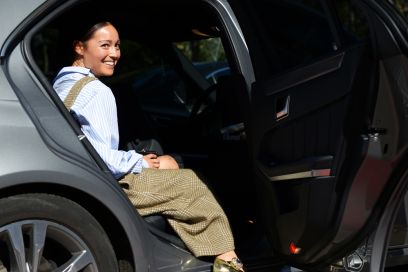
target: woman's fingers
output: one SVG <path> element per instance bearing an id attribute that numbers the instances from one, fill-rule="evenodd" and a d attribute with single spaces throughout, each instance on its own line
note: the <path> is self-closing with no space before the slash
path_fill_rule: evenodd
<path id="1" fill-rule="evenodd" d="M 155 157 L 151 159 L 151 161 L 153 165 L 154 168 L 159 168 L 160 166 L 160 161 L 156 158 L 158 157 Z"/>
<path id="2" fill-rule="evenodd" d="M 160 164 L 160 162 L 157 158 L 153 158 L 155 159 L 152 159 L 153 163 L 155 167 L 155 168 L 159 168 Z"/>
<path id="3" fill-rule="evenodd" d="M 153 154 L 146 154 L 148 155 L 144 155 L 144 159 L 146 160 L 149 165 L 150 168 L 159 168 L 160 166 L 160 162 L 158 158 L 157 159 L 157 155 Z"/>
<path id="4" fill-rule="evenodd" d="M 150 159 L 155 159 L 158 157 L 156 156 L 158 155 L 154 154 L 150 153 L 152 154 L 148 154 L 144 156 Z"/>

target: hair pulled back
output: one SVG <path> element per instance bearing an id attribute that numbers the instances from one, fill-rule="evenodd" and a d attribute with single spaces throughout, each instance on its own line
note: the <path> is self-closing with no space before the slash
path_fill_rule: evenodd
<path id="1" fill-rule="evenodd" d="M 79 41 L 80 42 L 86 43 L 89 39 L 91 39 L 94 33 L 100 29 L 107 26 L 112 25 L 110 22 L 106 21 L 102 22 L 100 22 L 85 30 L 81 32 L 81 30 L 78 34 L 78 38 L 74 40 L 74 43 Z"/>
<path id="2" fill-rule="evenodd" d="M 95 24 L 92 27 L 81 30 L 76 33 L 76 37 L 73 41 L 73 47 L 74 55 L 73 62 L 81 57 L 75 52 L 75 47 L 79 44 L 77 43 L 81 43 L 85 46 L 86 46 L 86 42 L 90 40 L 93 36 L 95 32 L 102 28 L 113 24 L 107 21 L 103 21 Z"/>

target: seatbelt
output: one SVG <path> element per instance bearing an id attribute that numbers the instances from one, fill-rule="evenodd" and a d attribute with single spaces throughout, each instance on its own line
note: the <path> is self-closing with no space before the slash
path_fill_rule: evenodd
<path id="1" fill-rule="evenodd" d="M 66 107 L 73 117 L 77 123 L 80 128 L 82 126 L 77 119 L 75 114 L 71 110 L 72 107 L 75 101 L 83 87 L 90 82 L 98 78 L 91 76 L 85 76 L 76 82 L 71 89 L 66 97 L 63 102 Z M 78 137 L 84 144 L 86 148 L 100 169 L 105 173 L 112 179 L 115 180 L 115 179 L 111 172 L 104 161 L 99 155 L 92 145 L 88 140 L 84 141 L 82 140 L 87 138 L 83 135 L 78 135 Z"/>
<path id="2" fill-rule="evenodd" d="M 85 76 L 76 82 L 71 89 L 66 97 L 63 102 L 67 109 L 70 111 L 74 103 L 82 89 L 85 85 L 92 81 L 97 79 L 96 77 L 90 76 Z"/>
<path id="3" fill-rule="evenodd" d="M 84 74 L 86 73 L 82 73 L 77 71 L 68 71 L 60 73 L 53 79 L 52 84 L 53 84 L 59 79 L 65 76 L 65 75 L 72 74 L 81 74 L 85 76 L 89 75 L 87 74 L 89 73 Z"/>

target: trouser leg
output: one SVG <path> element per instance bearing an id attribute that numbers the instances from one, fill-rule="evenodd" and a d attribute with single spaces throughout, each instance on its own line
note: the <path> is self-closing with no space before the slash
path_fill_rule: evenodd
<path id="1" fill-rule="evenodd" d="M 163 214 L 167 219 L 169 223 L 195 256 L 209 256 L 218 255 L 229 251 L 234 250 L 234 242 L 227 217 L 211 192 L 193 171 L 188 169 L 170 170 L 144 169 L 141 174 L 131 174 L 126 176 L 120 183 L 128 183 L 129 189 L 124 189 L 134 206 L 142 216 L 153 214 Z"/>

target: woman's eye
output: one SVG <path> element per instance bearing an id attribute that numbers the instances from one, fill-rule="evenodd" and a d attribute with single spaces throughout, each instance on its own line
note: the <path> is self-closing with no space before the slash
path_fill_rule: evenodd
<path id="1" fill-rule="evenodd" d="M 108 48 L 109 46 L 109 44 L 102 44 L 101 47 L 104 48 Z"/>

